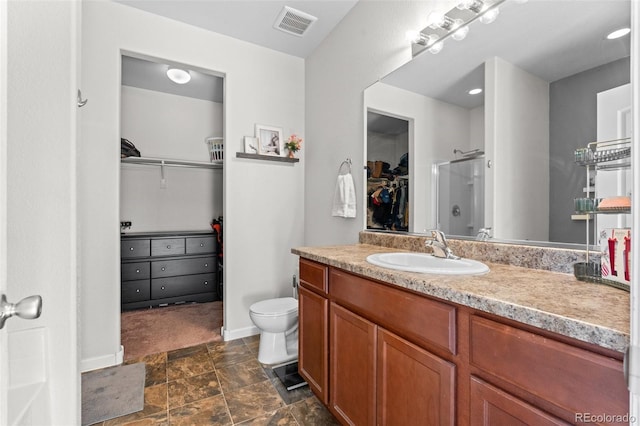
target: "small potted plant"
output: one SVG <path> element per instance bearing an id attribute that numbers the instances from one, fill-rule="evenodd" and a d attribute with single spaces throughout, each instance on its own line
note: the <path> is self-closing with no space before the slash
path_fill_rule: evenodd
<path id="1" fill-rule="evenodd" d="M 294 158 L 294 153 L 300 150 L 302 142 L 303 142 L 302 138 L 301 138 L 294 134 L 292 134 L 287 140 L 285 144 L 285 148 L 289 151 L 288 157 L 290 158 Z"/>

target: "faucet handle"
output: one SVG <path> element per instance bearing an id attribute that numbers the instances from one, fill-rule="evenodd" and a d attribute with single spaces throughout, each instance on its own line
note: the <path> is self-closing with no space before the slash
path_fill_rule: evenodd
<path id="1" fill-rule="evenodd" d="M 440 230 L 434 229 L 436 230 L 431 230 L 431 234 L 433 239 L 436 241 L 447 244 L 446 243 L 446 238 L 444 233 Z"/>

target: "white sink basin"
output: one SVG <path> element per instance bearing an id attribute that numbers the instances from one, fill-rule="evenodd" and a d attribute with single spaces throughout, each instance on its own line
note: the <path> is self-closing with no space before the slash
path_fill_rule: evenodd
<path id="1" fill-rule="evenodd" d="M 431 254 L 421 253 L 393 252 L 395 253 L 382 253 L 370 255 L 365 259 L 370 263 L 382 267 L 397 270 L 412 272 L 435 274 L 458 275 L 479 275 L 489 272 L 489 267 L 482 263 L 474 260 L 462 258 L 460 259 L 447 259 L 435 257 Z"/>

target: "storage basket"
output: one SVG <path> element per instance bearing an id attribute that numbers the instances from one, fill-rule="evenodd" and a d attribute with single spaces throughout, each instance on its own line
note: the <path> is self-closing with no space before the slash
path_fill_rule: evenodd
<path id="1" fill-rule="evenodd" d="M 210 158 L 211 163 L 223 163 L 223 157 L 224 143 L 222 137 L 211 137 L 206 139 L 206 141 L 209 150 Z"/>

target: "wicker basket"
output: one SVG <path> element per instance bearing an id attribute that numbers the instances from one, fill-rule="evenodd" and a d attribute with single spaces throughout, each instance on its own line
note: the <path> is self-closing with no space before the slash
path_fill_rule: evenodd
<path id="1" fill-rule="evenodd" d="M 211 163 L 222 163 L 223 161 L 224 142 L 222 137 L 211 137 L 206 139 L 206 141 L 209 150 L 210 158 Z"/>

